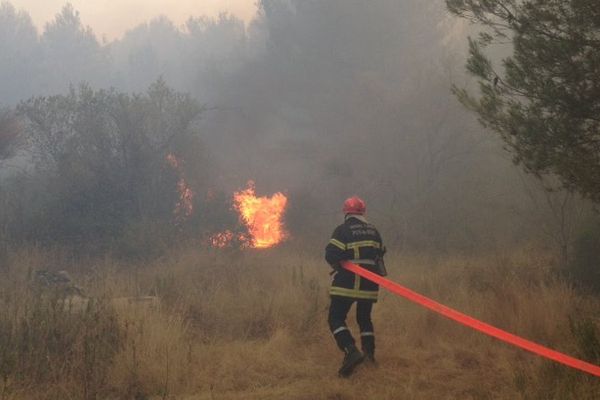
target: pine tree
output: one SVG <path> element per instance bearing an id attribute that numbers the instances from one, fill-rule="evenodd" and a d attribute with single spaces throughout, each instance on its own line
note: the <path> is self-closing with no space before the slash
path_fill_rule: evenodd
<path id="1" fill-rule="evenodd" d="M 477 113 L 481 123 L 499 134 L 514 157 L 515 162 L 540 178 L 551 176 L 557 177 L 563 187 L 577 192 L 600 204 L 600 4 L 595 0 L 446 0 L 447 7 L 452 13 L 481 25 L 484 29 L 477 39 L 469 38 L 468 71 L 479 79 L 480 96 L 474 96 L 465 89 L 455 88 L 455 93 L 463 104 Z M 493 61 L 489 55 L 490 45 L 505 45 L 512 43 L 512 54 L 500 63 Z"/>

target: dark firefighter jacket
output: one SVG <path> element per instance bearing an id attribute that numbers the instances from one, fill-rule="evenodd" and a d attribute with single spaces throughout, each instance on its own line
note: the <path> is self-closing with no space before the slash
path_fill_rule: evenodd
<path id="1" fill-rule="evenodd" d="M 378 285 L 353 273 L 342 268 L 339 263 L 344 260 L 349 260 L 377 274 L 376 258 L 383 256 L 384 250 L 380 234 L 372 224 L 363 221 L 357 217 L 349 216 L 346 221 L 335 229 L 325 251 L 325 259 L 334 269 L 331 286 L 329 292 L 331 296 L 337 296 L 376 302 L 378 297 Z"/>

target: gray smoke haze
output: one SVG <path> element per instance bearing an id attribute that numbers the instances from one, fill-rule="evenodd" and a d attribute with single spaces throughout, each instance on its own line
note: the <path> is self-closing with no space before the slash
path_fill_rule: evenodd
<path id="1" fill-rule="evenodd" d="M 179 28 L 163 16 L 131 29 L 121 39 L 102 44 L 90 29 L 82 26 L 74 9 L 67 7 L 38 34 L 27 14 L 4 2 L 0 8 L 0 105 L 10 107 L 27 98 L 67 92 L 69 86 L 85 82 L 96 88 L 114 87 L 124 92 L 143 92 L 161 76 L 171 88 L 190 93 L 206 106 L 199 129 L 211 165 L 207 186 L 229 193 L 255 179 L 259 193 L 284 191 L 290 195 L 289 227 L 296 238 L 322 240 L 340 217 L 339 207 L 347 195 L 358 194 L 367 199 L 370 217 L 381 227 L 388 242 L 397 248 L 460 249 L 466 250 L 523 240 L 524 236 L 544 233 L 538 223 L 549 211 L 538 206 L 545 195 L 529 178 L 520 176 L 500 147 L 458 103 L 451 92 L 452 84 L 469 85 L 464 70 L 467 28 L 447 14 L 443 1 L 391 0 L 350 1 L 262 0 L 257 18 L 247 26 L 235 17 L 224 15 L 216 19 L 190 17 L 184 28 Z"/>

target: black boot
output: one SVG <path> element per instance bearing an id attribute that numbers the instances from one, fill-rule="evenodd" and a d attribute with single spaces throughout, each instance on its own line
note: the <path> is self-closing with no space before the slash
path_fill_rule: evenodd
<path id="1" fill-rule="evenodd" d="M 338 372 L 341 377 L 347 377 L 351 375 L 357 365 L 359 365 L 364 359 L 363 354 L 353 345 L 352 345 L 345 348 L 345 355 L 343 360 L 342 365 Z"/>
<path id="2" fill-rule="evenodd" d="M 371 351 L 363 349 L 364 357 L 365 362 L 371 365 L 376 365 L 376 359 L 375 361 L 374 351 Z"/>
<path id="3" fill-rule="evenodd" d="M 373 335 L 369 335 L 367 336 L 361 336 L 362 351 L 363 351 L 365 357 L 365 361 L 372 365 L 376 364 L 375 357 L 375 339 Z"/>

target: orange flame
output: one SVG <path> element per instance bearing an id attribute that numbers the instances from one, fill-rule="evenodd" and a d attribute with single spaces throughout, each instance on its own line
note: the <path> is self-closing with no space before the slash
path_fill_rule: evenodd
<path id="1" fill-rule="evenodd" d="M 287 198 L 283 193 L 279 192 L 270 197 L 257 197 L 255 193 L 255 186 L 253 181 L 249 181 L 247 189 L 234 193 L 234 203 L 235 209 L 240 213 L 240 219 L 247 228 L 250 236 L 249 246 L 255 248 L 269 248 L 282 242 L 287 237 L 282 220 L 287 204 Z"/>
<path id="2" fill-rule="evenodd" d="M 177 183 L 177 188 L 179 195 L 179 199 L 173 211 L 176 221 L 179 223 L 183 222 L 191 216 L 193 212 L 193 203 L 194 193 L 186 181 L 181 167 L 183 162 L 171 153 L 166 156 L 166 160 L 173 169 L 177 171 L 180 177 Z"/>

